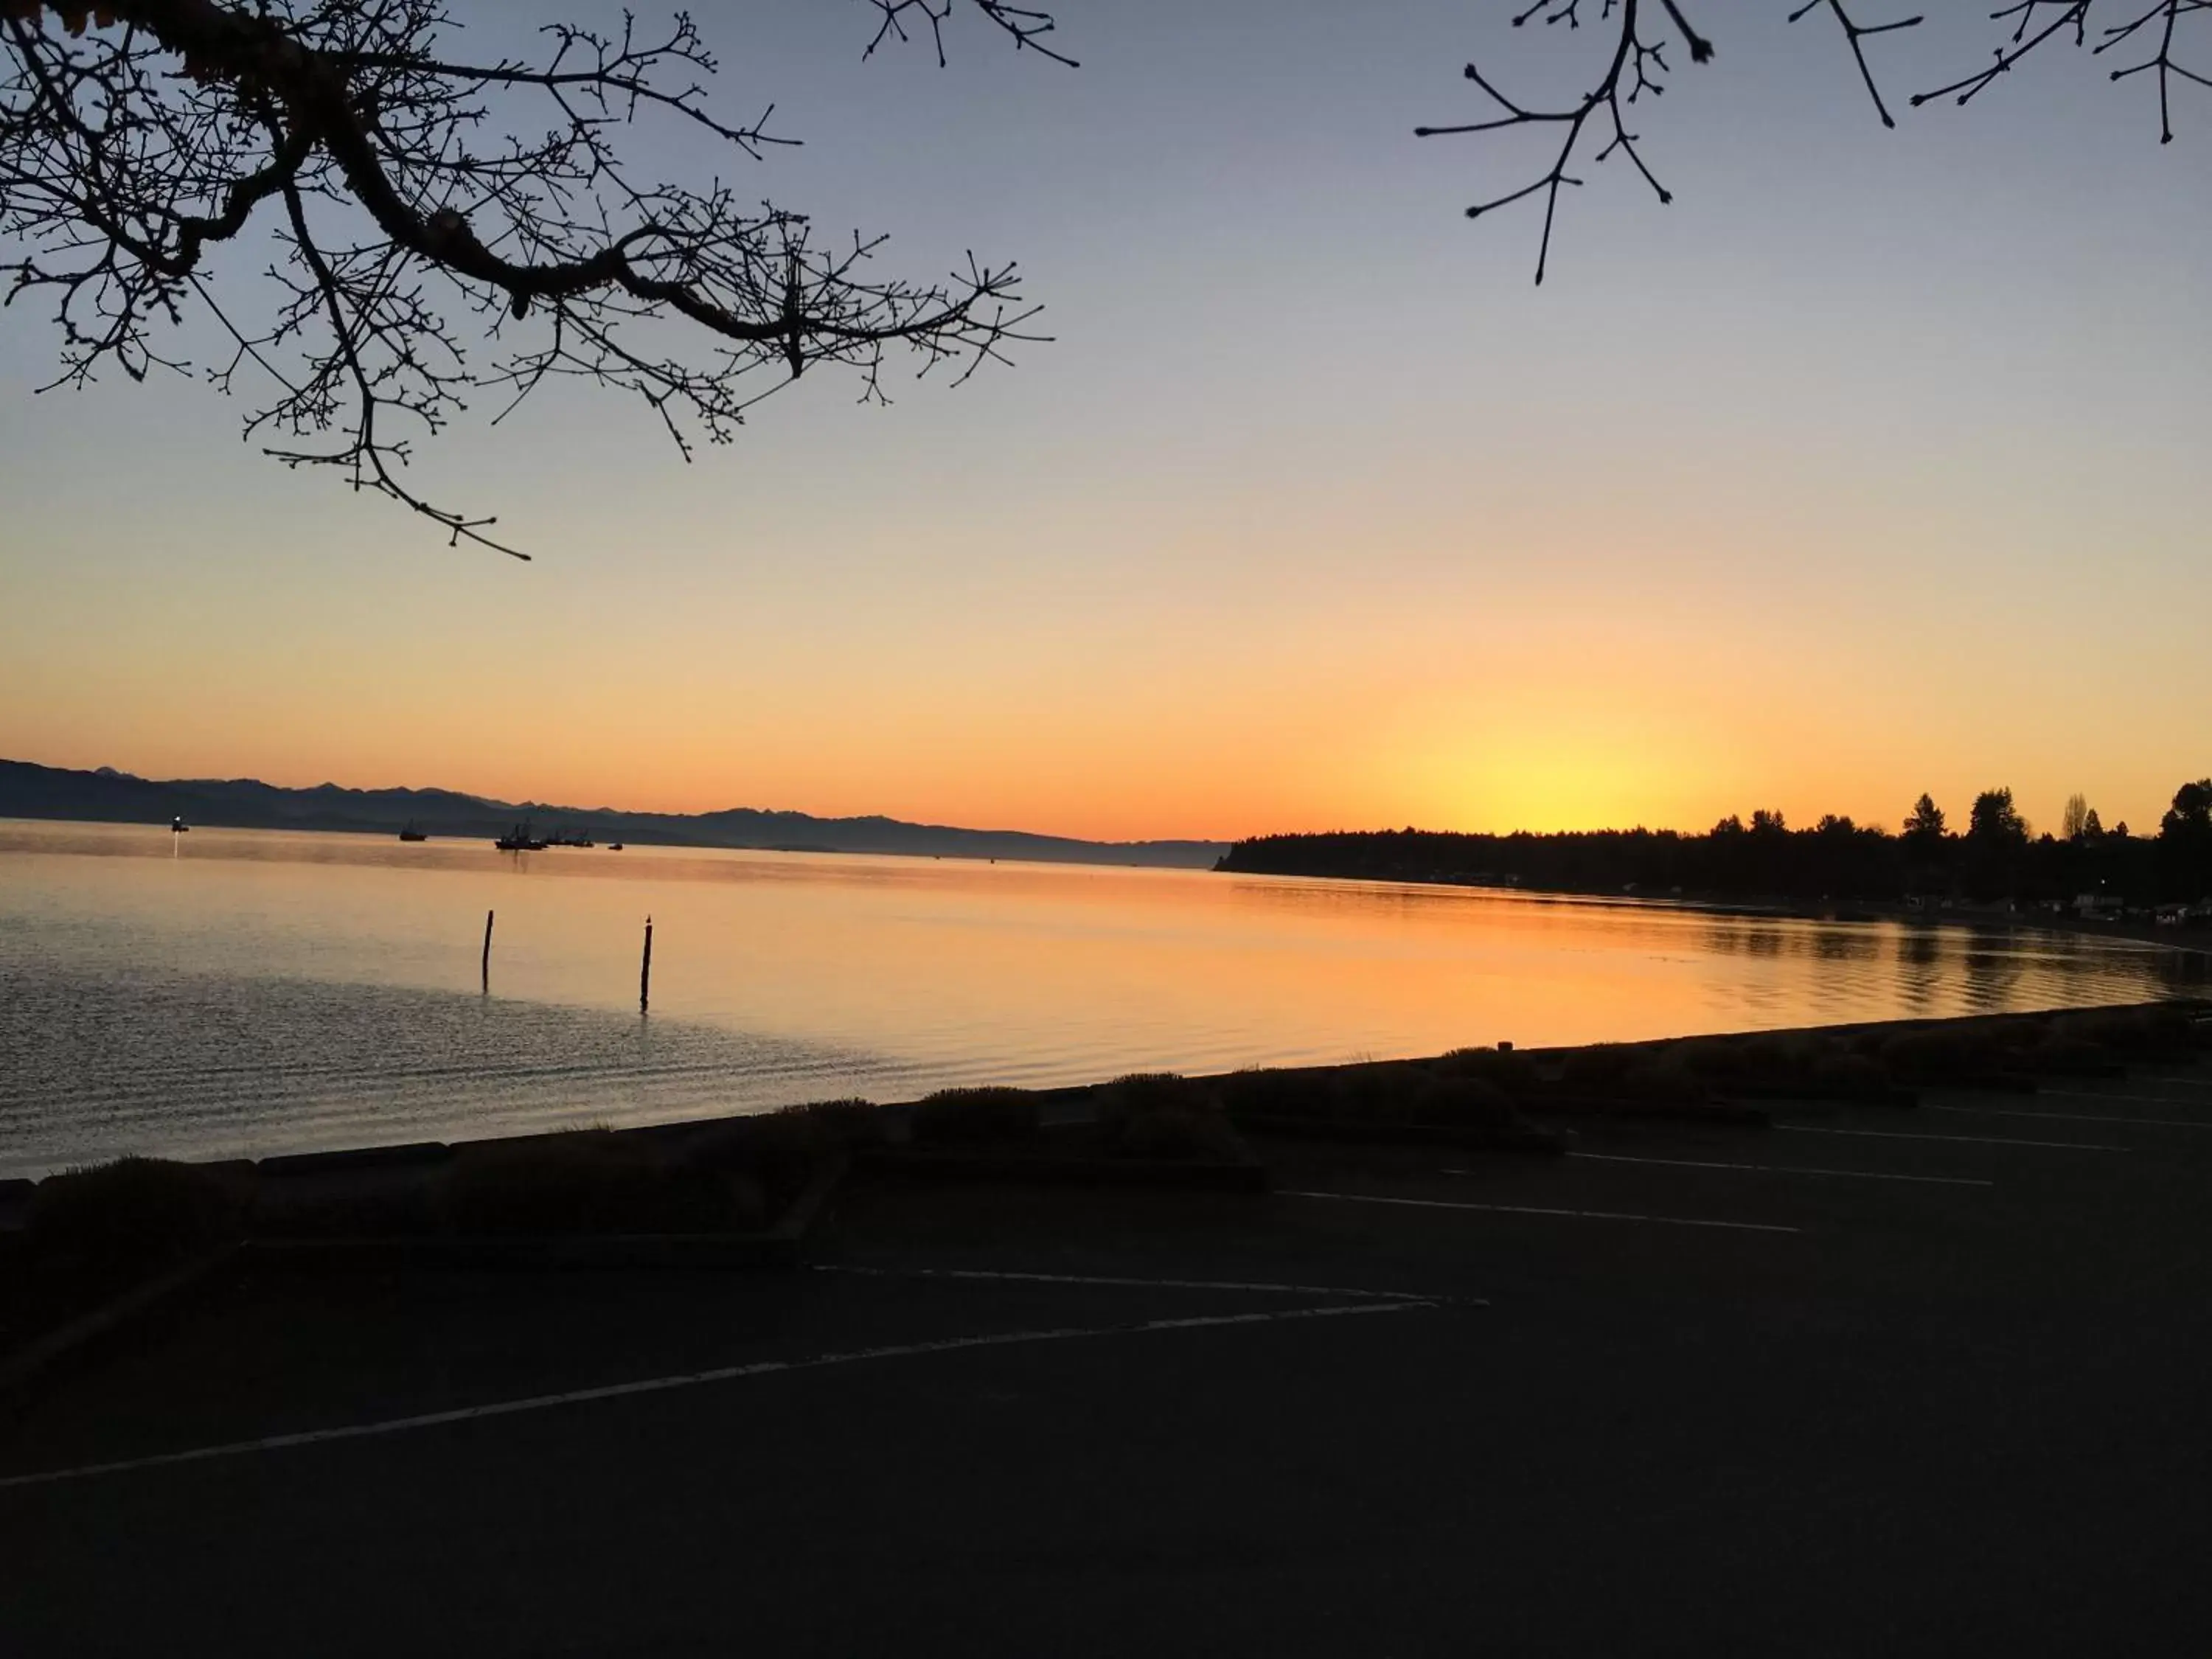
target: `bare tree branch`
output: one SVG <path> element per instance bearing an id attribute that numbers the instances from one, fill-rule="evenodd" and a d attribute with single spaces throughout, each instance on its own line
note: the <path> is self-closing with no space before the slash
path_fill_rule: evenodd
<path id="1" fill-rule="evenodd" d="M 946 63 L 943 31 L 955 8 L 955 0 L 868 0 L 882 15 L 877 34 L 866 50 L 869 56 L 890 39 L 907 40 L 908 21 L 927 29 L 940 66 Z M 996 0 L 974 0 L 978 10 L 1020 48 L 1028 48 L 1071 68 L 1078 66 L 1076 60 L 1052 49 L 1044 40 L 1056 27 L 1048 13 Z"/>
<path id="2" fill-rule="evenodd" d="M 1601 162 L 1617 152 L 1625 154 L 1662 204 L 1672 202 L 1672 193 L 1658 181 L 1638 148 L 1638 137 L 1628 129 L 1626 107 L 1663 95 L 1669 70 L 1665 54 L 1670 40 L 1650 26 L 1650 13 L 1636 0 L 1601 0 L 1599 23 L 1613 25 L 1612 42 L 1594 90 L 1566 107 L 1546 110 L 1526 108 L 1506 95 L 1472 62 L 1462 71 L 1504 114 L 1468 124 L 1416 128 L 1417 137 L 1487 132 L 1517 127 L 1558 127 L 1562 137 L 1548 170 L 1534 181 L 1466 210 L 1469 219 L 1540 193 L 1546 204 L 1534 280 L 1540 285 L 1547 271 L 1560 190 L 1584 182 L 1568 172 L 1588 137 L 1599 134 L 1591 159 Z M 1581 29 L 1589 0 L 1534 0 L 1511 20 L 1517 28 L 1537 18 L 1548 27 L 1565 24 L 1570 32 Z M 1707 61 L 1713 54 L 1711 44 L 1692 29 L 1673 0 L 1663 0 L 1663 9 L 1695 62 Z"/>
<path id="3" fill-rule="evenodd" d="M 1919 15 L 1868 26 L 1858 24 L 1842 0 L 1810 0 L 1788 16 L 1793 24 L 1817 9 L 1830 11 L 1844 31 L 1863 82 L 1885 128 L 1894 129 L 1896 122 L 1882 96 L 1866 56 L 1863 43 L 1867 37 L 1917 27 L 1925 20 Z"/>
<path id="4" fill-rule="evenodd" d="M 690 457 L 692 429 L 726 442 L 753 403 L 817 364 L 855 370 L 864 399 L 884 400 L 882 370 L 893 348 L 963 379 L 1017 341 L 1038 340 L 1012 264 L 967 259 L 943 279 L 922 283 L 874 273 L 880 238 L 821 243 L 806 217 L 716 182 L 703 190 L 633 179 L 617 146 L 624 129 L 647 115 L 686 124 L 750 161 L 790 140 L 713 113 L 703 89 L 717 67 L 688 15 L 648 37 L 626 13 L 617 33 L 555 25 L 536 59 L 461 60 L 445 52 L 446 0 L 0 0 L 0 269 L 8 304 L 35 294 L 51 304 L 61 344 L 61 385 L 86 383 L 109 364 L 132 376 L 190 367 L 157 344 L 191 312 L 212 315 L 232 355 L 205 377 L 225 392 L 252 370 L 271 389 L 245 425 L 286 465 L 332 466 L 467 540 L 514 552 L 484 533 L 494 520 L 432 504 L 401 481 L 416 438 L 437 435 L 486 387 L 513 404 L 554 378 L 580 378 L 638 395 Z M 1051 17 L 994 0 L 969 3 L 1014 45 L 1069 63 L 1042 42 Z M 884 17 L 869 52 L 924 17 L 938 46 L 953 0 L 872 0 Z M 261 285 L 213 260 L 258 226 L 276 249 Z M 247 298 L 216 305 L 213 288 L 235 283 Z M 533 130 L 528 100 L 551 118 Z"/>
<path id="5" fill-rule="evenodd" d="M 1573 35 L 1583 27 L 1592 9 L 1604 41 L 1593 90 L 1565 107 L 1536 109 L 1517 102 L 1473 63 L 1463 71 L 1493 106 L 1493 112 L 1471 122 L 1416 128 L 1416 137 L 1493 133 L 1518 128 L 1559 131 L 1562 139 L 1547 168 L 1534 179 L 1466 210 L 1469 218 L 1539 195 L 1546 204 L 1535 276 L 1540 284 L 1547 269 L 1561 189 L 1583 182 L 1571 170 L 1579 152 L 1598 161 L 1624 152 L 1662 204 L 1673 198 L 1644 162 L 1638 136 L 1628 130 L 1624 106 L 1664 94 L 1669 69 L 1664 53 L 1674 40 L 1687 46 L 1692 64 L 1710 61 L 1716 48 L 1693 27 L 1678 0 L 1529 0 L 1510 21 L 1516 28 L 1535 20 Z M 2009 27 L 2009 38 L 1979 70 L 1908 100 L 1912 107 L 1946 96 L 1965 106 L 2047 42 L 2065 39 L 2098 56 L 2136 41 L 2147 54 L 2110 72 L 2114 82 L 2154 74 L 2159 88 L 2161 143 L 2172 141 L 2172 90 L 2177 82 L 2212 88 L 2212 77 L 2183 64 L 2175 52 L 2185 21 L 2212 11 L 2212 0 L 2010 0 L 1989 15 L 1991 21 Z M 1856 0 L 1802 0 L 1785 15 L 1794 23 L 1819 10 L 1831 15 L 1840 28 L 1866 90 L 1884 127 L 1897 125 L 1866 51 L 1869 40 L 1917 27 L 1924 20 L 1919 14 L 1863 23 L 1854 9 Z M 1653 20 L 1654 5 L 1666 14 L 1663 25 Z"/>

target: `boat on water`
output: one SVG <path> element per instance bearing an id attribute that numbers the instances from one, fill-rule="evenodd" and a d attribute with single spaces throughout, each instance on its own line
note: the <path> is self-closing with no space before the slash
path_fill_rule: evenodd
<path id="1" fill-rule="evenodd" d="M 549 843 L 535 836 L 528 821 L 516 823 L 507 835 L 495 839 L 494 844 L 496 849 L 505 852 L 543 851 Z"/>
<path id="2" fill-rule="evenodd" d="M 568 834 L 556 830 L 545 838 L 544 844 L 547 846 L 589 848 L 594 847 L 596 843 L 588 833 Z"/>
<path id="3" fill-rule="evenodd" d="M 182 819 L 181 816 L 173 817 L 170 829 L 173 834 L 188 833 L 191 827 Z"/>
<path id="4" fill-rule="evenodd" d="M 610 844 L 608 850 L 618 852 L 624 850 L 624 843 L 617 842 Z"/>
<path id="5" fill-rule="evenodd" d="M 398 832 L 398 839 L 404 842 L 421 842 L 428 840 L 427 833 L 421 829 L 411 820 Z"/>

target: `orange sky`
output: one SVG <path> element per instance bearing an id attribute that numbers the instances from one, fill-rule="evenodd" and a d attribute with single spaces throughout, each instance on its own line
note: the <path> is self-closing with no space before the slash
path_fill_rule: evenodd
<path id="1" fill-rule="evenodd" d="M 760 187 L 893 234 L 886 261 L 927 272 L 969 246 L 1019 253 L 1057 339 L 956 391 L 896 380 L 891 409 L 856 409 L 852 383 L 814 377 L 687 467 L 643 412 L 576 388 L 424 447 L 419 482 L 466 507 L 495 508 L 535 564 L 466 550 L 329 479 L 283 473 L 235 439 L 245 407 L 179 380 L 30 398 L 52 343 L 19 308 L 0 329 L 0 755 L 63 765 L 391 785 L 675 811 L 754 805 L 1127 838 L 1401 823 L 1500 830 L 1644 823 L 1697 828 L 1760 805 L 1895 823 L 1924 787 L 1960 817 L 1974 790 L 2004 782 L 2045 825 L 2078 788 L 2112 822 L 2152 824 L 2179 781 L 2212 771 L 2212 576 L 2198 483 L 2212 393 L 2212 335 L 2175 307 L 2212 281 L 2201 137 L 2160 149 L 2137 103 L 2071 73 L 1883 135 L 1845 63 L 1775 19 L 1743 18 L 1692 96 L 1668 99 L 1662 155 L 1681 194 L 1664 212 L 1610 179 L 1576 196 L 1546 286 L 1532 289 L 1533 222 L 1458 216 L 1485 177 L 1480 153 L 1409 142 L 1413 121 L 1449 118 L 1472 22 L 1459 0 L 1412 4 L 1391 52 L 1345 7 L 1250 9 L 1206 15 L 1146 3 L 1095 19 L 1082 72 L 1048 81 L 1000 58 L 859 63 L 847 20 L 798 8 L 726 54 L 738 106 L 769 89 L 810 143 L 764 162 Z"/>

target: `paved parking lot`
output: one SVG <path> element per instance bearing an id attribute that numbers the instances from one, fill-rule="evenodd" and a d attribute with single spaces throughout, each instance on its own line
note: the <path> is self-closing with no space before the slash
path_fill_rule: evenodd
<path id="1" fill-rule="evenodd" d="M 1273 1197 L 859 1187 L 843 1194 L 803 1273 L 242 1276 L 216 1289 L 183 1322 L 20 1410 L 0 1437 L 0 1650 L 9 1653 L 809 1654 L 2142 1652 L 2193 1651 L 2212 1613 L 2208 1362 L 2212 1362 L 2212 1067 L 1998 1095 L 1931 1093 L 1916 1110 L 1778 1105 L 1771 1129 L 1584 1123 L 1565 1159 L 1272 1145 Z"/>

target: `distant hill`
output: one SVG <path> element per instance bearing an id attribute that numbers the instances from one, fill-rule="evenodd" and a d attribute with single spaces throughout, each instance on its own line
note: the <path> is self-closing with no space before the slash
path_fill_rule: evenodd
<path id="1" fill-rule="evenodd" d="M 1194 841 L 1095 842 L 1028 833 L 913 823 L 880 816 L 829 819 L 799 812 L 738 808 L 694 815 L 635 812 L 531 802 L 511 803 L 438 789 L 354 789 L 327 784 L 303 789 L 282 788 L 250 779 L 152 781 L 105 768 L 88 772 L 0 760 L 0 817 L 161 823 L 179 817 L 191 825 L 393 834 L 411 822 L 434 838 L 490 839 L 526 817 L 538 829 L 641 844 L 946 856 L 1169 867 L 1208 868 L 1228 850 L 1225 843 Z"/>

